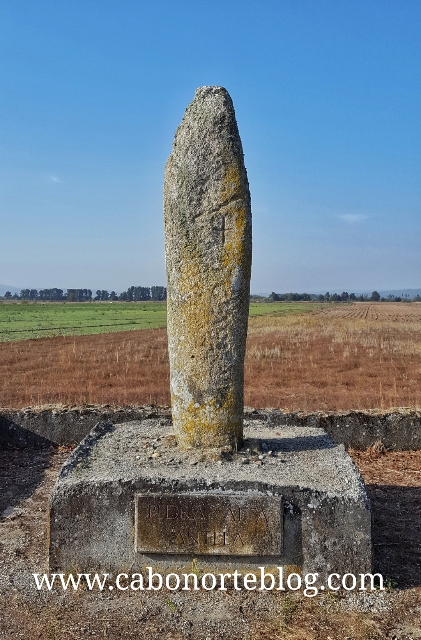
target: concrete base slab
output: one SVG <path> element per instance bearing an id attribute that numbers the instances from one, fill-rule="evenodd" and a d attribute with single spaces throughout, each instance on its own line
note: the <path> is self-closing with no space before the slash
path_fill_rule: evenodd
<path id="1" fill-rule="evenodd" d="M 178 450 L 170 425 L 157 419 L 116 424 L 99 423 L 73 452 L 62 469 L 55 488 L 50 507 L 50 570 L 56 572 L 142 572 L 150 565 L 162 573 L 187 571 L 206 572 L 238 570 L 257 571 L 258 567 L 286 567 L 304 573 L 316 572 L 322 576 L 332 573 L 362 573 L 371 571 L 371 512 L 363 481 L 343 446 L 335 444 L 322 429 L 307 427 L 268 427 L 252 420 L 245 423 L 243 448 L 234 454 L 212 450 Z"/>

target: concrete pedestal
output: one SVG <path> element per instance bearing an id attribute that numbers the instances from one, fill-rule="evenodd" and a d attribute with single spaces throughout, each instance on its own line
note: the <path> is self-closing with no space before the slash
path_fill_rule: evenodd
<path id="1" fill-rule="evenodd" d="M 262 565 L 268 569 L 281 566 L 304 573 L 317 572 L 322 576 L 332 573 L 362 573 L 371 571 L 371 512 L 364 485 L 358 471 L 342 445 L 336 445 L 322 429 L 302 427 L 281 427 L 269 428 L 251 420 L 245 423 L 243 448 L 235 454 L 213 450 L 179 451 L 169 423 L 155 418 L 115 425 L 99 423 L 71 455 L 60 473 L 51 502 L 50 519 L 50 572 L 141 572 L 150 565 L 162 573 L 188 571 L 208 572 L 255 571 Z"/>

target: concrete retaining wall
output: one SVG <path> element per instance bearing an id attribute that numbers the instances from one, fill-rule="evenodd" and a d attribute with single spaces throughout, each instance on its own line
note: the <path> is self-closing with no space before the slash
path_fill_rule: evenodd
<path id="1" fill-rule="evenodd" d="M 263 412 L 266 420 L 272 425 L 294 425 L 319 427 L 324 429 L 336 443 L 342 443 L 347 447 L 364 450 L 380 439 L 386 449 L 394 451 L 403 450 L 421 450 L 421 412 L 407 409 L 400 409 L 393 412 L 369 412 L 355 411 L 339 413 L 289 413 L 277 410 Z"/>
<path id="2" fill-rule="evenodd" d="M 104 405 L 97 405 L 84 407 L 66 407 L 51 406 L 39 408 L 29 407 L 21 410 L 11 409 L 0 409 L 0 448 L 21 448 L 50 446 L 51 444 L 63 446 L 73 446 L 78 444 L 100 420 L 116 423 L 159 417 L 170 419 L 171 413 L 169 409 L 149 406 L 137 407 L 114 408 Z"/>
<path id="3" fill-rule="evenodd" d="M 99 421 L 105 420 L 117 423 L 148 418 L 160 418 L 166 421 L 171 420 L 171 412 L 169 408 L 152 406 L 113 408 L 106 405 L 93 405 L 85 407 L 67 407 L 51 406 L 38 408 L 30 407 L 21 410 L 9 409 L 0 409 L 0 448 L 12 448 L 43 447 L 54 445 L 69 446 L 77 445 Z M 275 428 L 282 425 L 321 427 L 338 443 L 342 443 L 347 447 L 365 449 L 380 439 L 388 450 L 412 450 L 421 449 L 421 413 L 414 410 L 402 409 L 391 412 L 363 412 L 323 413 L 285 412 L 281 410 L 257 410 L 247 409 L 244 416 L 265 422 L 267 426 Z"/>

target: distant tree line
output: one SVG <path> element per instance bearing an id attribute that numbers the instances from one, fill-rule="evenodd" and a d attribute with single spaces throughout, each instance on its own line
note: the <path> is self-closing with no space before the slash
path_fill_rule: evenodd
<path id="1" fill-rule="evenodd" d="M 161 286 L 143 287 L 138 287 L 132 286 L 125 291 L 117 295 L 115 291 L 96 290 L 94 297 L 91 289 L 69 289 L 65 292 L 61 289 L 57 288 L 37 290 L 37 289 L 22 289 L 19 294 L 12 294 L 9 290 L 4 294 L 3 299 L 8 300 L 49 301 L 88 302 L 95 301 L 128 301 L 132 302 L 143 301 L 166 301 L 167 293 L 166 287 Z"/>
<path id="2" fill-rule="evenodd" d="M 138 287 L 133 286 L 128 288 L 128 290 L 120 294 L 119 299 L 129 301 L 146 301 L 150 300 L 155 301 L 165 301 L 167 297 L 167 291 L 166 287 L 161 286 L 143 287 L 138 286 Z"/>
<path id="3" fill-rule="evenodd" d="M 268 301 L 286 301 L 284 302 L 301 301 L 339 302 L 356 301 L 363 302 L 392 301 L 399 302 L 403 300 L 406 301 L 421 301 L 421 297 L 418 295 L 411 299 L 410 299 L 408 294 L 400 296 L 389 295 L 387 298 L 381 297 L 377 291 L 373 291 L 371 295 L 366 294 L 358 295 L 344 291 L 342 294 L 331 294 L 328 292 L 319 295 L 303 293 L 289 293 L 279 294 L 272 292 L 268 298 Z"/>
<path id="4" fill-rule="evenodd" d="M 5 300 L 12 299 L 18 300 L 45 301 L 59 301 L 68 299 L 67 294 L 64 293 L 62 289 L 56 288 L 50 289 L 43 289 L 38 291 L 37 289 L 25 289 L 21 290 L 19 294 L 16 293 L 12 295 L 10 291 L 6 291 L 3 297 Z M 89 290 L 79 290 L 82 291 L 89 291 L 90 295 L 92 292 Z M 68 290 L 71 291 L 77 291 L 75 290 Z"/>
<path id="5" fill-rule="evenodd" d="M 317 299 L 317 296 L 313 294 L 301 293 L 303 294 L 295 293 L 289 293 L 279 294 L 272 292 L 269 297 L 268 296 L 269 301 L 285 301 L 289 302 L 296 301 L 309 301 Z"/>
<path id="6" fill-rule="evenodd" d="M 146 287 L 138 286 L 132 286 L 118 295 L 115 291 L 96 290 L 94 297 L 91 289 L 69 289 L 65 292 L 60 288 L 44 289 L 22 289 L 19 294 L 8 291 L 3 296 L 3 300 L 54 301 L 85 302 L 98 301 L 125 301 L 129 302 L 148 301 L 165 301 L 167 297 L 167 287 L 159 286 Z M 267 297 L 255 295 L 250 296 L 251 301 L 288 302 L 303 301 L 338 302 L 357 301 L 363 302 L 384 301 L 408 301 L 421 302 L 421 297 L 418 295 L 411 299 L 407 293 L 400 296 L 389 295 L 386 299 L 374 290 L 370 297 L 368 294 L 358 295 L 344 291 L 340 294 L 331 294 L 327 292 L 319 295 L 304 293 L 284 293 L 278 294 L 273 292 Z"/>
<path id="7" fill-rule="evenodd" d="M 382 296 L 376 291 L 372 292 L 371 296 L 366 295 L 358 295 L 344 291 L 342 294 L 331 294 L 327 292 L 318 296 L 317 299 L 320 301 L 338 302 L 357 301 L 363 302 L 364 301 L 380 301 Z"/>

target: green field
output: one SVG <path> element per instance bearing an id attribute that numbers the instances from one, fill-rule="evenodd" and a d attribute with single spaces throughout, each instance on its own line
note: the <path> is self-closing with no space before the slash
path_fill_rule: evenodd
<path id="1" fill-rule="evenodd" d="M 40 303 L 14 302 L 12 303 L 0 303 L 0 342 L 56 336 L 84 335 L 150 328 L 166 327 L 166 302 L 129 303 L 121 302 L 112 303 L 106 302 L 84 303 Z M 251 303 L 250 308 L 250 316 L 270 315 L 274 316 L 287 315 L 312 311 L 323 305 L 308 303 L 278 303 Z"/>
<path id="2" fill-rule="evenodd" d="M 0 303 L 0 342 L 33 338 L 73 335 L 85 335 L 139 329 L 162 327 L 166 326 L 166 302 L 128 303 L 121 302 L 115 303 L 104 302 L 86 303 L 19 303 Z"/>
<path id="3" fill-rule="evenodd" d="M 285 315 L 289 315 L 312 312 L 327 306 L 322 303 L 292 302 L 293 303 L 285 302 L 275 302 L 269 303 L 261 302 L 251 303 L 249 313 L 250 317 L 265 315 L 275 316 L 277 317 Z"/>

